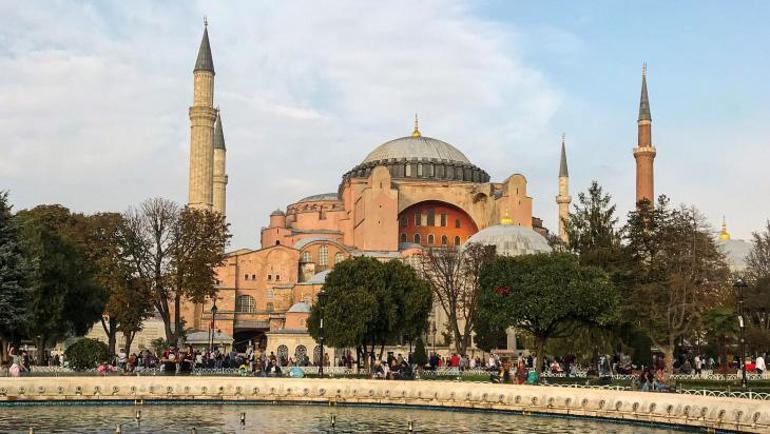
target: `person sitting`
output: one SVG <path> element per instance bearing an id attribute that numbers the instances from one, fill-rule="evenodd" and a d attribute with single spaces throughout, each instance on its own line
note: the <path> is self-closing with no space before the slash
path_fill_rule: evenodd
<path id="1" fill-rule="evenodd" d="M 268 366 L 266 374 L 267 376 L 276 377 L 281 376 L 281 369 L 278 364 L 273 362 L 274 361 L 270 361 L 268 365 Z"/>
<path id="2" fill-rule="evenodd" d="M 386 375 L 385 371 L 383 367 L 383 363 L 379 360 L 377 360 L 374 364 L 372 372 L 372 378 L 377 379 L 381 379 L 386 378 Z"/>
<path id="3" fill-rule="evenodd" d="M 665 370 L 661 368 L 656 371 L 654 378 L 654 390 L 662 392 L 668 391 L 670 387 L 668 383 L 669 382 L 669 378 Z"/>
<path id="4" fill-rule="evenodd" d="M 640 389 L 643 393 L 654 389 L 654 385 L 655 379 L 651 369 L 645 369 L 641 374 L 639 379 L 640 385 Z"/>
<path id="5" fill-rule="evenodd" d="M 528 373 L 527 380 L 527 384 L 532 385 L 537 384 L 538 380 L 538 376 L 537 371 L 533 370 Z"/>

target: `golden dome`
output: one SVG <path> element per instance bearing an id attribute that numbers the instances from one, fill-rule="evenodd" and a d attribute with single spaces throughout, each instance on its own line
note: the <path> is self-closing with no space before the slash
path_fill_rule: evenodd
<path id="1" fill-rule="evenodd" d="M 727 230 L 726 221 L 724 216 L 723 215 L 723 220 L 719 237 L 720 240 L 730 240 L 731 238 L 730 234 Z"/>

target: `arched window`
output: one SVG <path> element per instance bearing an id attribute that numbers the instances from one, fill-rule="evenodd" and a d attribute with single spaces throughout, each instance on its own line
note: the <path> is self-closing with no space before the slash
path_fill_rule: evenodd
<path id="1" fill-rule="evenodd" d="M 442 246 L 447 246 L 448 244 L 448 237 L 446 235 L 442 235 L 441 242 Z"/>
<path id="2" fill-rule="evenodd" d="M 433 245 L 434 243 L 434 236 L 433 234 L 429 234 L 427 238 L 427 241 L 428 245 Z"/>
<path id="3" fill-rule="evenodd" d="M 402 233 L 400 239 L 402 240 L 399 242 L 403 243 L 406 243 L 408 238 L 406 233 Z"/>
<path id="4" fill-rule="evenodd" d="M 338 264 L 346 259 L 345 258 L 343 254 L 344 253 L 338 252 L 335 254 L 335 258 L 334 263 L 337 264 Z"/>
<path id="5" fill-rule="evenodd" d="M 421 239 L 420 234 L 414 234 L 414 243 L 417 244 L 421 244 Z"/>
<path id="6" fill-rule="evenodd" d="M 328 264 L 328 248 L 326 245 L 322 245 L 319 249 L 319 255 L 318 262 L 320 267 L 326 267 Z"/>
<path id="7" fill-rule="evenodd" d="M 277 351 L 277 358 L 279 359 L 279 363 L 284 362 L 282 361 L 287 361 L 288 357 L 288 348 L 287 346 L 282 344 L 278 346 Z"/>
<path id="8" fill-rule="evenodd" d="M 461 242 L 461 240 L 460 236 L 455 236 L 454 241 L 454 245 L 456 246 L 460 246 Z"/>
<path id="9" fill-rule="evenodd" d="M 241 313 L 254 313 L 256 309 L 254 297 L 247 295 L 239 295 L 236 300 L 236 312 Z"/>
<path id="10" fill-rule="evenodd" d="M 304 358 L 307 357 L 307 348 L 303 345 L 298 345 L 295 349 L 294 357 L 297 362 L 305 361 L 304 360 Z"/>
<path id="11" fill-rule="evenodd" d="M 461 226 L 461 222 L 459 218 L 455 220 L 455 228 L 460 228 Z"/>
<path id="12" fill-rule="evenodd" d="M 301 258 L 301 262 L 305 263 L 309 263 L 312 262 L 310 252 L 306 251 L 304 253 L 303 251 Z"/>

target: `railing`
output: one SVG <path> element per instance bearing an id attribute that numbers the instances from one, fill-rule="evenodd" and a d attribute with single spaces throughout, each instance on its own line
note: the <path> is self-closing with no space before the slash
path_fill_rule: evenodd
<path id="1" fill-rule="evenodd" d="M 488 375 L 492 372 L 488 369 L 478 368 L 460 370 L 456 367 L 442 367 L 434 370 L 424 370 L 420 373 L 423 378 L 444 377 L 461 377 L 484 376 Z M 97 375 L 96 370 L 76 371 L 71 369 L 54 366 L 31 366 L 31 372 L 22 374 L 26 376 L 62 376 Z M 724 374 L 704 373 L 700 376 L 693 374 L 688 375 L 682 374 L 675 374 L 670 376 L 672 381 L 687 380 L 727 381 L 737 381 L 741 379 L 741 374 Z M 185 374 L 198 375 L 240 375 L 240 371 L 236 368 L 196 368 Z M 324 374 L 330 376 L 348 376 L 369 373 L 366 369 L 359 370 L 338 366 L 325 366 Z M 137 368 L 131 375 L 162 375 L 166 373 L 158 368 Z M 770 380 L 770 374 L 747 374 L 747 381 Z M 633 380 L 638 379 L 638 375 L 628 375 L 615 374 L 608 376 L 613 380 Z M 539 376 L 544 379 L 555 378 L 568 378 L 564 373 L 556 373 L 544 372 Z M 319 370 L 317 366 L 299 367 L 304 373 L 313 375 L 318 374 Z M 573 379 L 585 379 L 590 378 L 585 371 L 579 371 L 568 376 Z M 0 371 L 0 377 L 8 375 L 7 371 Z M 282 371 L 286 371 L 292 367 L 282 367 Z"/>

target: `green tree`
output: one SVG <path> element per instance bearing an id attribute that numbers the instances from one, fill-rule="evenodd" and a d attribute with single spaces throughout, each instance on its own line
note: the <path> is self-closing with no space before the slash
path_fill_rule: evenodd
<path id="1" fill-rule="evenodd" d="M 745 293 L 744 311 L 748 320 L 746 340 L 752 350 L 762 352 L 770 350 L 770 219 L 763 230 L 752 234 L 752 248 L 746 259 L 746 268 L 745 272 L 748 284 Z"/>
<path id="2" fill-rule="evenodd" d="M 181 314 L 181 302 L 185 299 L 197 304 L 216 296 L 216 282 L 215 269 L 224 262 L 225 255 L 224 250 L 230 237 L 228 225 L 220 213 L 182 208 L 168 200 L 157 198 L 145 201 L 139 208 L 132 208 L 124 214 L 123 250 L 133 267 L 133 278 L 144 286 L 145 292 L 163 321 L 167 341 L 175 344 L 184 332 Z"/>
<path id="3" fill-rule="evenodd" d="M 676 343 L 696 330 L 704 312 L 725 302 L 730 293 L 729 271 L 723 256 L 715 244 L 711 231 L 695 209 L 685 207 L 671 208 L 666 197 L 661 195 L 654 209 L 649 201 L 640 201 L 637 210 L 630 212 L 625 234 L 627 243 L 624 247 L 635 268 L 634 281 L 629 290 L 626 317 L 633 317 L 636 324 L 664 354 L 667 372 L 673 372 L 673 360 Z"/>
<path id="4" fill-rule="evenodd" d="M 108 346 L 111 356 L 116 353 L 116 340 L 118 332 L 123 332 L 125 340 L 124 346 L 128 352 L 133 335 L 140 329 L 142 321 L 152 313 L 152 305 L 139 280 L 135 276 L 134 265 L 125 254 L 123 249 L 125 228 L 123 217 L 120 213 L 97 213 L 86 218 L 83 230 L 87 256 L 94 269 L 94 281 L 110 295 L 100 322 L 108 339 Z"/>
<path id="5" fill-rule="evenodd" d="M 323 310 L 325 342 L 331 346 L 339 347 L 355 347 L 359 355 L 374 355 L 375 349 L 379 345 L 381 357 L 385 345 L 398 343 L 404 335 L 417 336 L 425 332 L 431 305 L 431 294 L 428 284 L 417 276 L 413 269 L 399 261 L 381 262 L 369 257 L 354 257 L 341 262 L 327 275 L 323 289 L 328 296 Z M 318 340 L 320 336 L 321 307 L 317 303 L 312 306 L 308 324 L 309 333 Z"/>
<path id="6" fill-rule="evenodd" d="M 30 296 L 29 286 L 31 278 L 31 270 L 30 265 L 24 253 L 23 243 L 21 233 L 17 223 L 13 218 L 7 192 L 0 191 L 0 313 L 0 362 L 6 361 L 13 341 L 18 338 L 28 320 L 27 306 Z"/>
<path id="7" fill-rule="evenodd" d="M 607 274 L 599 268 L 581 265 L 574 255 L 563 253 L 552 253 L 513 257 L 498 257 L 485 265 L 481 273 L 481 292 L 479 298 L 479 314 L 487 324 L 494 324 L 497 329 L 515 327 L 532 335 L 535 341 L 538 369 L 542 370 L 544 358 L 544 346 L 548 339 L 569 336 L 578 323 L 590 323 L 607 324 L 613 315 L 618 301 L 617 293 Z"/>
<path id="8" fill-rule="evenodd" d="M 105 362 L 109 361 L 110 355 L 107 345 L 99 340 L 85 338 L 79 340 L 68 347 L 65 351 L 65 357 L 73 369 L 80 370 L 93 369 L 101 362 Z"/>
<path id="9" fill-rule="evenodd" d="M 727 367 L 727 356 L 729 345 L 733 342 L 739 331 L 737 315 L 733 309 L 728 307 L 719 306 L 705 312 L 702 320 L 707 339 L 715 343 L 718 354 L 718 360 L 721 367 Z"/>
<path id="10" fill-rule="evenodd" d="M 107 292 L 94 281 L 95 268 L 87 258 L 80 229 L 84 219 L 82 215 L 72 214 L 65 208 L 58 205 L 42 205 L 29 210 L 21 211 L 16 217 L 20 219 L 25 239 L 25 250 L 34 263 L 31 284 L 31 298 L 28 310 L 30 315 L 26 327 L 27 336 L 35 340 L 38 351 L 38 360 L 42 361 L 45 347 L 66 337 L 84 335 L 101 316 L 108 296 Z"/>
<path id="11" fill-rule="evenodd" d="M 609 272 L 617 271 L 621 248 L 621 238 L 618 226 L 618 220 L 615 214 L 616 208 L 609 194 L 605 194 L 602 188 L 596 181 L 592 181 L 588 191 L 579 193 L 578 200 L 574 205 L 565 226 L 568 237 L 567 250 L 579 256 L 581 264 L 598 266 Z"/>

